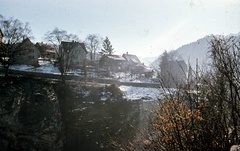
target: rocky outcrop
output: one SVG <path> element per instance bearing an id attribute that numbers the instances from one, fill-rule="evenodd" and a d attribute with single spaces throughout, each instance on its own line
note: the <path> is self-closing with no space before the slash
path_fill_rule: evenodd
<path id="1" fill-rule="evenodd" d="M 39 150 L 58 151 L 63 150 L 64 138 L 63 128 L 63 124 L 58 100 L 54 90 L 52 84 L 40 80 L 36 80 L 23 78 L 17 78 L 11 83 L 7 85 L 0 81 L 0 124 L 0 147 L 2 151 L 12 150 L 16 151 L 19 150 L 32 151 Z"/>

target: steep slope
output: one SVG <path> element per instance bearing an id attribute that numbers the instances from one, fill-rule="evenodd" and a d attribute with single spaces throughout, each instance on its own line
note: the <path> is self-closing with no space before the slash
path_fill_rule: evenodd
<path id="1" fill-rule="evenodd" d="M 208 35 L 194 42 L 184 45 L 179 48 L 175 50 L 171 51 L 171 53 L 175 53 L 183 59 L 187 64 L 192 66 L 193 69 L 195 69 L 197 60 L 198 60 L 198 64 L 200 68 L 204 68 L 211 62 L 210 53 L 209 54 L 210 48 L 210 42 L 214 37 L 214 35 L 209 35 Z M 240 39 L 240 33 L 236 34 L 232 34 L 225 36 L 225 38 L 229 38 L 231 36 L 235 37 L 235 41 L 239 41 Z M 153 66 L 158 68 L 160 62 L 161 54 L 152 64 Z M 219 35 L 215 35 L 217 37 L 223 37 Z"/>
<path id="2" fill-rule="evenodd" d="M 196 60 L 198 60 L 198 63 L 200 67 L 205 65 L 209 63 L 210 63 L 209 53 L 210 47 L 210 42 L 213 37 L 213 35 L 209 36 L 205 36 L 205 37 L 198 40 L 189 44 L 184 45 L 176 50 L 175 51 L 183 58 L 186 63 L 191 65 L 194 69 L 196 65 Z"/>

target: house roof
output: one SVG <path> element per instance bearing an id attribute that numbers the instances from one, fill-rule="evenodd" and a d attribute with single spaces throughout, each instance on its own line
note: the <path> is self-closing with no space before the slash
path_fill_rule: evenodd
<path id="1" fill-rule="evenodd" d="M 35 45 L 29 40 L 31 39 L 27 38 L 23 40 L 21 44 L 23 45 L 26 44 L 31 44 L 33 46 Z"/>
<path id="2" fill-rule="evenodd" d="M 15 46 L 12 48 L 17 49 L 21 49 L 23 47 L 30 47 L 28 46 L 33 45 L 34 47 L 34 44 L 29 40 L 31 39 L 28 38 L 24 39 L 21 43 L 17 43 L 13 45 Z"/>
<path id="3" fill-rule="evenodd" d="M 108 58 L 113 60 L 120 61 L 126 61 L 126 59 L 121 56 L 117 55 L 110 55 L 106 57 L 108 57 Z"/>
<path id="4" fill-rule="evenodd" d="M 144 73 L 148 73 L 152 72 L 152 69 L 149 68 L 142 64 L 137 64 L 139 65 L 135 65 L 140 69 L 142 69 L 140 70 Z"/>
<path id="5" fill-rule="evenodd" d="M 35 46 L 39 51 L 41 53 L 46 53 L 44 52 L 51 53 L 56 53 L 56 51 L 53 46 L 50 45 L 46 43 L 40 42 L 41 43 L 37 42 L 35 45 Z"/>
<path id="6" fill-rule="evenodd" d="M 124 58 L 131 63 L 136 64 L 141 64 L 141 63 L 137 56 L 135 55 L 127 54 L 123 54 L 123 58 Z"/>
<path id="7" fill-rule="evenodd" d="M 64 50 L 71 50 L 77 47 L 81 47 L 84 52 L 87 53 L 87 51 L 84 43 L 75 42 L 75 41 L 70 42 L 62 41 L 61 44 Z"/>
<path id="8" fill-rule="evenodd" d="M 38 48 L 45 49 L 53 49 L 53 46 L 50 45 L 46 43 L 40 42 L 38 42 L 34 45 Z"/>
<path id="9" fill-rule="evenodd" d="M 33 48 L 36 52 L 37 54 L 38 52 L 38 56 L 40 54 L 38 49 L 36 47 L 31 41 L 29 38 L 24 39 L 21 43 L 14 44 L 16 45 L 12 48 L 15 50 L 19 51 L 19 52 L 27 50 L 29 50 L 29 48 Z"/>
<path id="10" fill-rule="evenodd" d="M 80 43 L 81 47 L 83 48 L 87 55 L 87 53 L 88 53 L 84 43 Z"/>

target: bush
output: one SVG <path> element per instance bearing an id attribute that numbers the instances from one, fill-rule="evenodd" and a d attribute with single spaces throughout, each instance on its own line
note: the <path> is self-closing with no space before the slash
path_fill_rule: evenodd
<path id="1" fill-rule="evenodd" d="M 210 52 L 212 59 L 212 64 L 211 69 L 206 72 L 200 72 L 196 71 L 194 79 L 189 79 L 187 84 L 183 84 L 177 89 L 179 92 L 167 96 L 162 100 L 160 100 L 160 105 L 154 113 L 150 123 L 150 128 L 146 137 L 142 144 L 145 148 L 152 150 L 179 150 L 183 151 L 188 150 L 188 151 L 205 150 L 229 150 L 232 144 L 237 144 L 240 137 L 239 133 L 240 115 L 240 70 L 239 66 L 240 54 L 240 41 L 232 37 L 226 39 L 221 37 L 214 37 L 210 43 Z"/>

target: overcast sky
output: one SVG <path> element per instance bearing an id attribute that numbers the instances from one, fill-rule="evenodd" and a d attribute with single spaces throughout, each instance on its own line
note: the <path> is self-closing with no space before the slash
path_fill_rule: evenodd
<path id="1" fill-rule="evenodd" d="M 43 36 L 47 31 L 51 31 L 56 27 L 65 30 L 69 33 L 76 34 L 83 41 L 88 34 L 99 34 L 103 37 L 108 37 L 114 47 L 115 53 L 120 55 L 126 52 L 142 57 L 157 56 L 161 54 L 164 50 L 172 50 L 201 38 L 207 35 L 214 34 L 236 34 L 240 32 L 240 0 L 0 0 L 0 14 L 6 17 L 13 17 L 25 22 L 29 22 L 35 39 L 34 42 L 43 41 Z"/>

